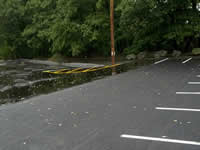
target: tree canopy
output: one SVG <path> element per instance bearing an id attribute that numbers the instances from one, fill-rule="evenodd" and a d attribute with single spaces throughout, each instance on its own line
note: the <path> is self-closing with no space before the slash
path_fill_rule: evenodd
<path id="1" fill-rule="evenodd" d="M 109 0 L 22 0 L 0 0 L 0 57 L 12 57 L 16 58 L 23 57 L 27 58 L 38 57 L 49 57 L 56 53 L 68 56 L 88 56 L 99 55 L 108 56 L 110 53 Z M 116 49 L 118 54 L 129 53 L 137 53 L 141 51 L 153 51 L 163 49 L 170 51 L 176 49 L 184 51 L 188 51 L 196 47 L 200 47 L 200 0 L 115 0 L 115 27 Z"/>

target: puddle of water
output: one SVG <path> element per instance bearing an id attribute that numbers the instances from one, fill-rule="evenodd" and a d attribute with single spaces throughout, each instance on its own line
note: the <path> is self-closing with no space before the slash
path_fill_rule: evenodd
<path id="1" fill-rule="evenodd" d="M 29 62 L 17 60 L 18 61 L 8 61 L 1 63 L 0 68 L 0 105 L 7 103 L 13 103 L 27 99 L 31 97 L 43 94 L 47 94 L 53 92 L 66 88 L 81 84 L 106 77 L 112 75 L 112 69 L 108 69 L 100 70 L 93 72 L 82 73 L 76 74 L 68 74 L 60 75 L 44 73 L 41 71 L 47 70 L 64 69 L 62 68 L 69 69 L 73 69 L 65 66 L 51 66 L 47 65 L 35 64 Z M 131 62 L 133 63 L 127 63 L 120 66 L 116 67 L 116 72 L 117 74 L 128 71 L 128 70 L 132 69 L 152 63 L 150 59 L 149 61 L 145 61 L 137 63 Z"/>

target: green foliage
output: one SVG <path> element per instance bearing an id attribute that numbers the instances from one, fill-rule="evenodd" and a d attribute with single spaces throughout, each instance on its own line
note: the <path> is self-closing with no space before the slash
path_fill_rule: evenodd
<path id="1" fill-rule="evenodd" d="M 1 45 L 0 48 L 0 59 L 5 59 L 12 58 L 16 57 L 12 54 L 14 54 L 14 48 L 9 46 L 6 42 L 4 42 L 0 44 Z"/>
<path id="2" fill-rule="evenodd" d="M 132 47 L 132 51 L 152 50 L 165 49 L 171 50 L 174 49 L 187 50 L 191 50 L 194 45 L 195 38 L 199 38 L 200 34 L 200 16 L 199 18 L 200 12 L 197 7 L 199 0 L 154 0 L 141 0 L 135 1 L 127 0 L 122 2 L 122 5 L 120 9 L 122 13 L 121 14 L 120 24 L 122 29 L 125 31 L 127 38 L 132 40 L 132 46 L 128 45 L 128 47 Z"/>
<path id="3" fill-rule="evenodd" d="M 200 48 L 195 48 L 192 50 L 192 54 L 195 55 L 200 55 Z"/>
<path id="4" fill-rule="evenodd" d="M 110 56 L 110 8 L 109 0 L 22 0 L 18 1 L 14 0 L 0 0 L 0 48 L 0 57 L 24 57 L 28 58 L 37 57 L 49 57 L 59 53 L 60 55 L 67 56 L 90 56 L 97 55 Z M 168 50 L 179 49 L 183 51 L 191 50 L 195 47 L 200 47 L 200 0 L 115 0 L 115 41 L 117 53 L 139 53 L 140 51 L 165 49 Z"/>
<path id="5" fill-rule="evenodd" d="M 32 49 L 40 51 L 45 50 L 52 54 L 56 53 L 60 53 L 64 55 L 73 56 L 87 55 L 94 51 L 100 54 L 108 54 L 109 50 L 109 14 L 106 12 L 109 12 L 108 2 L 105 0 L 87 0 L 83 1 L 75 0 L 63 0 L 51 1 L 47 0 L 45 1 L 41 1 L 29 0 L 26 6 L 26 10 L 27 14 L 32 14 L 32 24 L 27 25 L 22 35 L 26 38 L 27 45 Z M 86 5 L 88 7 L 82 7 Z M 107 7 L 103 7 L 107 5 Z"/>

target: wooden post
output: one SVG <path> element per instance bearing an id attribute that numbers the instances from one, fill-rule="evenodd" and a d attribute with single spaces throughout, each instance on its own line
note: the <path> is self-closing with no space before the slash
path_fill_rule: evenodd
<path id="1" fill-rule="evenodd" d="M 111 35 L 111 50 L 112 64 L 113 66 L 115 63 L 115 46 L 114 31 L 114 0 L 110 0 L 110 21 Z"/>

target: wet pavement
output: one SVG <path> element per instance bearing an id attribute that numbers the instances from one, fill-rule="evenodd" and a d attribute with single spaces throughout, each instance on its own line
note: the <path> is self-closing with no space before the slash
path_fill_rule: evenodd
<path id="1" fill-rule="evenodd" d="M 69 69 L 73 69 L 76 67 L 81 67 L 85 68 L 95 66 L 91 64 L 75 63 L 66 63 L 60 64 L 52 62 L 45 61 L 29 60 L 11 60 L 9 61 L 1 61 L 0 64 L 0 104 L 10 103 L 14 103 L 16 102 L 25 100 L 31 97 L 37 96 L 42 94 L 46 94 L 60 90 L 66 88 L 81 84 L 95 80 L 104 78 L 104 77 L 112 75 L 112 69 L 106 69 L 93 72 L 74 74 L 57 75 L 53 74 L 43 73 L 44 70 L 48 70 Z M 134 62 L 122 64 L 121 66 L 116 67 L 116 75 L 122 72 L 126 72 L 127 70 L 137 68 L 138 66 L 142 66 L 151 62 L 152 61 L 144 61 L 138 63 Z"/>
<path id="2" fill-rule="evenodd" d="M 117 75 L 108 77 L 88 83 L 69 88 L 49 94 L 34 97 L 22 102 L 8 105 L 2 105 L 0 108 L 0 150 L 200 150 L 200 130 L 199 126 L 200 122 L 199 111 L 200 113 L 199 89 L 199 85 L 188 84 L 188 82 L 199 82 L 199 68 L 200 60 L 193 59 L 184 63 L 187 60 L 179 60 L 165 59 L 146 66 Z M 60 76 L 54 76 L 53 78 Z"/>

